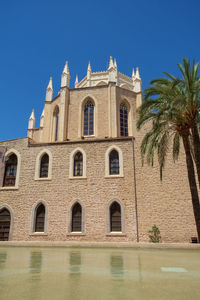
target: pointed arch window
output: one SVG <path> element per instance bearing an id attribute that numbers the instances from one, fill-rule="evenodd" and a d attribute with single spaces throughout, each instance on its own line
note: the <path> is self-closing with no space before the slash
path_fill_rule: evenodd
<path id="1" fill-rule="evenodd" d="M 16 177 L 17 171 L 17 156 L 15 154 L 11 154 L 10 156 L 6 158 L 5 165 L 4 182 L 3 186 L 15 186 Z"/>
<path id="2" fill-rule="evenodd" d="M 78 203 L 77 203 L 73 206 L 72 213 L 72 229 L 71 227 L 72 232 L 81 232 L 82 230 L 82 208 L 80 204 Z"/>
<path id="3" fill-rule="evenodd" d="M 109 158 L 109 171 L 110 175 L 114 175 L 119 174 L 119 155 L 117 151 L 116 150 L 112 150 L 110 153 Z"/>
<path id="4" fill-rule="evenodd" d="M 123 154 L 121 149 L 116 145 L 112 145 L 106 150 L 105 155 L 105 176 L 108 177 L 122 177 L 124 176 L 123 171 Z"/>
<path id="5" fill-rule="evenodd" d="M 112 203 L 110 207 L 110 231 L 113 232 L 120 232 L 122 231 L 121 218 L 121 208 L 119 204 L 119 203 L 116 202 L 116 201 Z"/>
<path id="6" fill-rule="evenodd" d="M 35 226 L 35 232 L 44 232 L 45 222 L 45 206 L 42 204 L 40 204 L 36 209 Z"/>
<path id="7" fill-rule="evenodd" d="M 83 176 L 83 156 L 81 152 L 77 152 L 75 155 L 74 160 L 74 168 L 73 175 L 76 176 Z"/>
<path id="8" fill-rule="evenodd" d="M 120 135 L 123 136 L 128 136 L 128 110 L 127 106 L 123 101 L 120 105 Z"/>
<path id="9" fill-rule="evenodd" d="M 94 103 L 90 100 L 89 100 L 85 103 L 84 108 L 84 127 L 83 132 L 84 136 L 91 135 L 95 134 L 94 133 Z"/>
<path id="10" fill-rule="evenodd" d="M 4 207 L 1 211 L 0 209 L 0 241 L 8 241 L 9 239 L 10 226 L 11 220 L 10 212 L 5 208 Z"/>
<path id="11" fill-rule="evenodd" d="M 43 178 L 48 177 L 49 160 L 49 158 L 48 154 L 46 154 L 46 153 L 42 156 L 41 160 L 40 169 L 40 178 Z"/>

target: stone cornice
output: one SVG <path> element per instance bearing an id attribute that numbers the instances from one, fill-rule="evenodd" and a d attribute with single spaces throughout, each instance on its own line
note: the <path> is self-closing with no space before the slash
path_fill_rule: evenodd
<path id="1" fill-rule="evenodd" d="M 35 147 L 48 146 L 52 146 L 70 144 L 91 143 L 97 143 L 114 142 L 126 141 L 130 141 L 136 138 L 132 137 L 128 136 L 130 137 L 121 137 L 111 138 L 97 139 L 93 139 L 87 140 L 89 139 L 83 139 L 72 141 L 71 140 L 58 142 L 42 143 L 32 143 L 30 139 L 29 138 L 28 145 L 30 147 Z"/>

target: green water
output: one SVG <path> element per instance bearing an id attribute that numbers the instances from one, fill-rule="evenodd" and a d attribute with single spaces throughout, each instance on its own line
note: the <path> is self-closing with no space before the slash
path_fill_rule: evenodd
<path id="1" fill-rule="evenodd" d="M 0 247 L 0 299 L 6 299 L 23 300 L 34 299 L 38 300 L 43 299 L 64 299 L 71 300 L 82 299 L 87 300 L 148 299 L 158 300 L 163 299 L 171 300 L 172 299 L 200 299 L 200 251 L 172 250 L 149 250 L 99 249 L 53 248 L 36 248 Z"/>

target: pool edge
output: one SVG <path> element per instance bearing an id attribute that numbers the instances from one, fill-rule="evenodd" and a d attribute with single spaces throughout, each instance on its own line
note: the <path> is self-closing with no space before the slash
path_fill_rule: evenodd
<path id="1" fill-rule="evenodd" d="M 140 249 L 187 249 L 200 250 L 200 244 L 182 243 L 160 243 L 156 244 L 152 243 L 142 243 L 122 242 L 118 243 L 114 242 L 91 242 L 59 241 L 2 241 L 4 242 L 0 242 L 0 247 L 52 247 L 81 248 L 119 248 Z"/>

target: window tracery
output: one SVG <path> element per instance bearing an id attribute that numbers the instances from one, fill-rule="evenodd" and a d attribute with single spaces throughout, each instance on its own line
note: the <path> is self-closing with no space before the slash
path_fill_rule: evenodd
<path id="1" fill-rule="evenodd" d="M 127 106 L 123 101 L 120 105 L 120 135 L 123 136 L 128 136 L 128 110 Z"/>
<path id="2" fill-rule="evenodd" d="M 95 134 L 94 133 L 94 103 L 90 100 L 88 100 L 84 106 L 84 121 L 83 132 L 84 136 L 91 135 Z"/>

